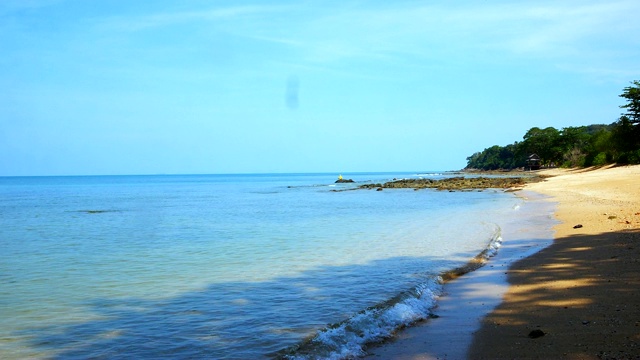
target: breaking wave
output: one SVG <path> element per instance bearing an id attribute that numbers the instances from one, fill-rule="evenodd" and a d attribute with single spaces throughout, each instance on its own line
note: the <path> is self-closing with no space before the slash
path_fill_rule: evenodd
<path id="1" fill-rule="evenodd" d="M 485 249 L 463 266 L 432 276 L 426 281 L 405 292 L 389 300 L 360 312 L 345 321 L 329 326 L 317 332 L 313 337 L 294 347 L 285 350 L 276 358 L 290 360 L 330 359 L 335 360 L 359 357 L 366 355 L 365 349 L 368 344 L 378 343 L 393 336 L 398 330 L 434 316 L 432 310 L 436 307 L 437 299 L 441 296 L 444 283 L 454 278 L 482 267 L 492 257 L 496 255 L 502 243 L 501 230 L 496 224 L 496 229 L 489 243 Z"/>
<path id="2" fill-rule="evenodd" d="M 364 349 L 366 344 L 378 342 L 392 336 L 394 332 L 401 328 L 429 317 L 436 303 L 437 297 L 441 295 L 443 281 L 440 276 L 436 276 L 408 291 L 407 291 L 388 301 L 363 311 L 343 322 L 328 327 L 319 331 L 314 337 L 300 345 L 286 351 L 289 354 L 279 357 L 283 359 L 297 360 L 318 359 L 341 359 L 366 355 Z"/>

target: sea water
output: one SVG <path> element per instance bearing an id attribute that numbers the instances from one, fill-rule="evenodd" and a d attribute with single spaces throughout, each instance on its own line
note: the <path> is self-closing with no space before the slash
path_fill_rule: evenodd
<path id="1" fill-rule="evenodd" d="M 450 174 L 382 173 L 350 174 L 356 184 L 335 184 L 336 174 L 179 175 L 156 176 L 0 177 L 0 359 L 46 358 L 61 359 L 103 358 L 107 359 L 162 358 L 257 359 L 285 355 L 295 358 L 338 358 L 361 354 L 364 343 L 382 340 L 396 328 L 429 316 L 440 290 L 439 273 L 464 264 L 489 246 L 499 244 L 501 220 L 513 218 L 524 201 L 512 194 L 494 190 L 464 192 L 400 189 L 354 190 L 358 184 L 416 177 L 443 178 Z"/>

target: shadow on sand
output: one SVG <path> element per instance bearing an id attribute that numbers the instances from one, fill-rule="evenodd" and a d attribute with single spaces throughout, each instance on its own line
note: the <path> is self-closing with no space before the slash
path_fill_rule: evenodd
<path id="1" fill-rule="evenodd" d="M 511 285 L 506 300 L 483 320 L 482 328 L 477 332 L 468 355 L 471 359 L 640 359 L 640 229 L 593 235 L 578 235 L 557 239 L 554 244 L 531 256 L 515 263 L 508 272 L 508 280 Z"/>

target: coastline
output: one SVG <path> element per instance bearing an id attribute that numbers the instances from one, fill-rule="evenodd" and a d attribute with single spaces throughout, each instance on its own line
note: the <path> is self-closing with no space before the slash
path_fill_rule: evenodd
<path id="1" fill-rule="evenodd" d="M 529 185 L 528 189 L 552 196 L 558 203 L 556 217 L 562 222 L 555 227 L 556 235 L 553 244 L 532 256 L 517 262 L 509 271 L 509 289 L 502 303 L 484 319 L 480 330 L 476 333 L 468 354 L 470 359 L 510 359 L 514 358 L 545 359 L 627 359 L 640 357 L 640 182 L 640 166 L 610 167 L 599 169 L 569 170 L 546 170 L 546 174 L 555 176 L 545 182 Z M 531 332 L 537 330 L 538 337 L 530 337 Z"/>
<path id="2" fill-rule="evenodd" d="M 554 228 L 553 243 L 541 250 L 533 249 L 523 258 L 505 262 L 506 245 L 488 265 L 445 285 L 446 296 L 439 300 L 438 318 L 403 331 L 392 342 L 369 349 L 370 359 L 508 359 L 525 358 L 542 359 L 555 358 L 578 359 L 627 358 L 640 355 L 640 309 L 639 305 L 640 265 L 640 189 L 637 182 L 640 177 L 640 165 L 597 169 L 566 170 L 558 169 L 540 171 L 540 175 L 549 176 L 546 181 L 525 185 L 526 190 L 549 196 L 552 202 L 557 202 L 555 216 L 560 222 Z M 545 335 L 534 339 L 528 336 L 534 330 L 539 330 Z M 524 238 L 536 238 L 527 233 Z"/>
<path id="3" fill-rule="evenodd" d="M 507 277 L 506 273 L 511 264 L 551 244 L 553 240 L 553 232 L 551 228 L 555 221 L 552 216 L 555 209 L 555 203 L 546 200 L 545 196 L 527 190 L 515 194 L 522 199 L 521 205 L 514 212 L 514 216 L 500 220 L 502 245 L 498 252 L 483 266 L 462 276 L 450 278 L 443 286 L 444 295 L 438 299 L 437 307 L 433 311 L 436 317 L 404 329 L 397 333 L 394 339 L 382 344 L 370 346 L 367 350 L 368 354 L 367 359 L 460 359 L 465 357 L 466 351 L 473 339 L 473 332 L 479 328 L 481 319 L 500 303 L 503 295 L 508 289 Z"/>

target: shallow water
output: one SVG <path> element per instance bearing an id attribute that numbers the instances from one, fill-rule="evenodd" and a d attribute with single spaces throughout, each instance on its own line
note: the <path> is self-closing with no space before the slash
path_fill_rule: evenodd
<path id="1" fill-rule="evenodd" d="M 328 325 L 352 319 L 367 329 L 363 337 L 384 333 L 385 324 L 412 321 L 412 316 L 426 316 L 439 287 L 434 278 L 442 271 L 465 263 L 499 235 L 501 219 L 509 218 L 523 200 L 499 191 L 441 193 L 433 190 L 331 191 L 355 186 L 348 184 L 334 184 L 335 174 L 290 174 L 286 175 L 223 175 L 0 178 L 0 348 L 0 358 L 186 358 L 264 358 L 302 341 Z M 341 332 L 332 354 L 357 352 L 359 340 Z M 384 322 L 364 310 L 398 296 Z M 416 177 L 410 173 L 349 175 L 357 181 L 383 181 L 397 177 Z M 428 175 L 437 178 L 448 175 Z"/>

